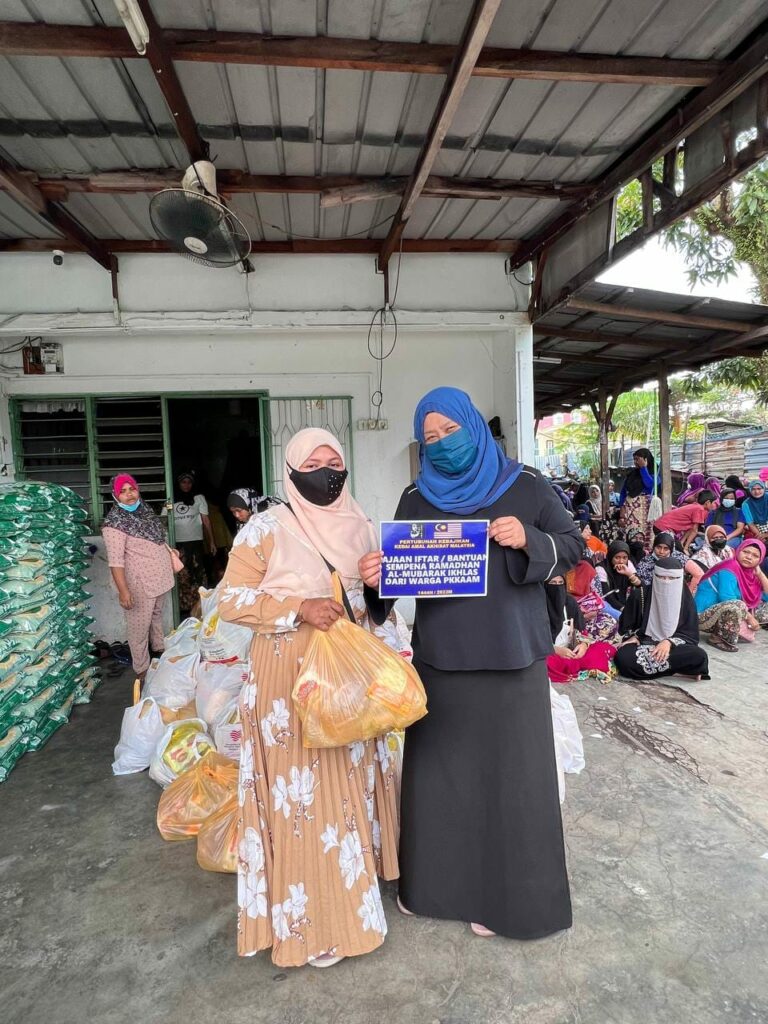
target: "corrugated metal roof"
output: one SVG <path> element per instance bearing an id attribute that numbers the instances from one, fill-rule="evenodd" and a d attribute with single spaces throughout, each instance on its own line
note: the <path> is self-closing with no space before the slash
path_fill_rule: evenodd
<path id="1" fill-rule="evenodd" d="M 406 174 L 412 170 L 442 87 L 443 76 L 178 62 L 176 67 L 192 110 L 221 167 L 283 174 Z M 74 58 L 0 57 L 0 148 L 18 165 L 45 174 L 83 173 L 89 170 L 184 167 L 187 153 L 177 139 L 165 101 L 146 61 Z M 685 94 L 681 88 L 474 78 L 466 91 L 435 169 L 440 174 L 574 181 L 594 179 Z M 509 47 L 707 59 L 724 57 L 766 16 L 763 0 L 565 0 L 505 0 L 495 20 L 487 45 Z M 469 0 L 331 0 L 315 3 L 300 0 L 164 0 L 153 5 L 163 27 L 346 37 L 457 44 L 471 5 Z M 481 238 L 528 237 L 557 215 L 557 201 L 421 199 L 408 226 L 406 236 Z M 314 197 L 259 196 L 237 208 L 250 208 L 249 217 L 283 226 L 298 236 L 381 234 L 376 225 L 397 207 L 390 200 L 321 213 Z M 113 0 L 0 0 L 0 20 L 120 26 Z M 147 196 L 131 202 L 71 199 L 69 205 L 94 230 L 105 212 L 115 211 L 114 235 L 133 238 L 134 223 L 146 223 Z M 14 238 L 23 223 L 26 235 L 45 237 L 51 228 L 28 223 L 17 210 L 0 206 L 0 233 Z"/>
<path id="2" fill-rule="evenodd" d="M 768 325 L 768 306 L 597 283 L 579 289 L 572 305 L 550 311 L 534 324 L 534 355 L 546 361 L 533 363 L 537 408 L 547 411 L 559 406 L 564 399 L 575 405 L 582 404 L 586 390 L 594 390 L 600 381 L 610 388 L 622 380 L 625 389 L 659 377 L 665 362 L 674 370 L 697 366 L 728 354 L 714 347 L 731 338 L 736 351 L 751 348 L 757 354 L 768 345 L 768 336 L 739 341 L 738 329 L 744 325 L 757 329 Z M 734 328 L 688 325 L 670 322 L 666 316 L 683 315 L 734 324 Z M 590 311 L 577 308 L 579 301 L 606 306 L 603 311 Z M 622 313 L 621 308 L 650 313 L 646 319 Z M 563 337 L 558 331 L 579 331 L 583 340 Z M 560 359 L 561 364 L 547 363 L 547 359 Z M 604 343 L 598 339 L 601 334 L 607 339 Z"/>

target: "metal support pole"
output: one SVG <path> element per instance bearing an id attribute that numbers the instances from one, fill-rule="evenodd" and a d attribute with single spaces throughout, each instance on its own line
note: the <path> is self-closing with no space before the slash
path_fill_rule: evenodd
<path id="1" fill-rule="evenodd" d="M 659 457 L 661 464 L 661 497 L 663 509 L 668 510 L 672 505 L 672 479 L 670 459 L 670 423 L 669 400 L 669 385 L 665 367 L 663 373 L 659 376 L 658 385 L 659 427 Z"/>

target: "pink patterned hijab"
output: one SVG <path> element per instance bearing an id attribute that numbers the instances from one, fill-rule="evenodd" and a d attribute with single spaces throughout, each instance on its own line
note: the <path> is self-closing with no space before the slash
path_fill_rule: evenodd
<path id="1" fill-rule="evenodd" d="M 730 571 L 736 576 L 740 592 L 745 603 L 750 610 L 754 610 L 761 603 L 763 595 L 762 585 L 755 568 L 745 568 L 738 560 L 738 556 L 719 563 L 708 570 L 702 577 L 702 581 L 721 571 Z M 766 558 L 766 546 L 761 540 L 751 539 L 744 542 L 740 547 L 755 546 L 760 551 L 760 563 Z"/>

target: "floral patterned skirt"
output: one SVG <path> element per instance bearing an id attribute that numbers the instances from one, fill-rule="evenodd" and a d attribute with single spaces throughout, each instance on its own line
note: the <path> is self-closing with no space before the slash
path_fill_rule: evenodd
<path id="1" fill-rule="evenodd" d="M 297 633 L 255 637 L 251 650 L 252 674 L 241 695 L 242 739 L 239 792 L 238 953 L 245 957 L 271 947 L 274 964 L 296 967 L 321 954 L 350 956 L 370 952 L 382 943 L 387 929 L 377 877 L 392 879 L 398 876 L 397 850 L 400 749 L 394 738 L 383 738 L 334 749 L 305 749 L 302 745 L 301 726 L 290 696 L 312 629 L 302 624 Z"/>
<path id="2" fill-rule="evenodd" d="M 632 529 L 636 529 L 642 532 L 646 548 L 650 550 L 651 536 L 651 525 L 648 520 L 651 498 L 647 495 L 640 495 L 635 497 L 628 497 L 620 511 L 619 524 L 625 535 Z"/>

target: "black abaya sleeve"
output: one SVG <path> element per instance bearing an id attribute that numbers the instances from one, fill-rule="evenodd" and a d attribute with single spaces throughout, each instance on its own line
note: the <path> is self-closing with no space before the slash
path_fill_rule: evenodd
<path id="1" fill-rule="evenodd" d="M 681 608 L 681 614 L 677 629 L 674 635 L 676 638 L 692 644 L 698 644 L 700 639 L 699 621 L 695 603 L 689 589 L 684 586 Z"/>
<path id="2" fill-rule="evenodd" d="M 364 599 L 369 616 L 375 625 L 382 625 L 395 603 L 395 599 L 382 599 L 376 589 L 364 586 Z M 412 518 L 409 514 L 410 495 L 416 491 L 415 485 L 411 484 L 402 494 L 393 518 L 397 521 Z"/>
<path id="3" fill-rule="evenodd" d="M 625 637 L 640 634 L 643 628 L 643 617 L 644 605 L 643 594 L 645 587 L 636 587 L 631 590 L 620 616 L 618 629 L 620 634 Z"/>
<path id="4" fill-rule="evenodd" d="M 536 474 L 536 493 L 537 525 L 525 524 L 527 542 L 526 549 L 522 550 L 508 548 L 504 549 L 509 576 L 515 584 L 545 582 L 555 575 L 563 575 L 575 566 L 582 557 L 585 549 L 583 536 L 553 490 L 541 476 Z"/>

